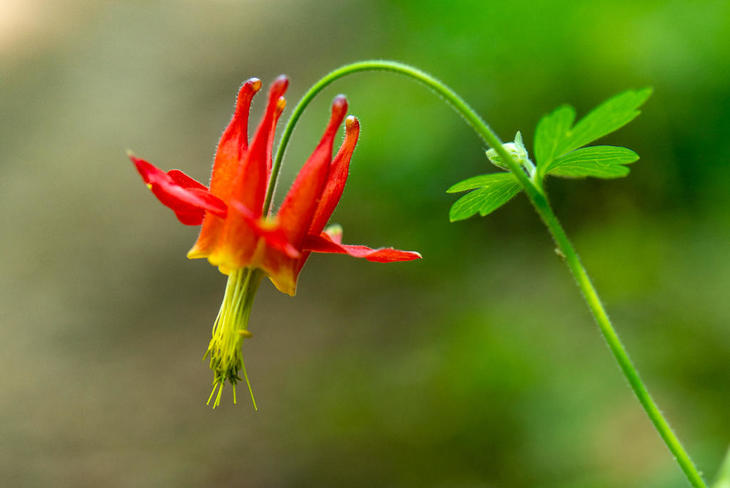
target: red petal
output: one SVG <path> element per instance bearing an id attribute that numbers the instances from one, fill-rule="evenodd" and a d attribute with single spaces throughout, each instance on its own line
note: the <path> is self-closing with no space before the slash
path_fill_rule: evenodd
<path id="1" fill-rule="evenodd" d="M 221 138 L 216 153 L 211 176 L 210 192 L 227 204 L 231 200 L 232 188 L 232 183 L 243 161 L 248 145 L 248 123 L 250 107 L 252 99 L 261 86 L 261 81 L 255 78 L 246 81 L 241 87 L 237 97 L 234 115 Z M 212 215 L 204 220 L 200 234 L 193 248 L 188 255 L 192 257 L 203 257 L 208 255 L 215 247 L 222 233 L 224 220 Z"/>
<path id="2" fill-rule="evenodd" d="M 283 231 L 278 223 L 273 222 L 269 223 L 253 217 L 253 213 L 236 200 L 231 203 L 231 209 L 250 226 L 255 235 L 264 239 L 267 246 L 286 255 L 291 258 L 299 258 L 301 254 L 286 238 Z"/>
<path id="3" fill-rule="evenodd" d="M 282 96 L 288 87 L 288 78 L 281 76 L 270 86 L 268 103 L 262 120 L 253 138 L 245 158 L 237 172 L 234 180 L 230 182 L 232 187 L 232 194 L 236 196 L 244 206 L 253 212 L 255 217 L 260 217 L 268 182 L 269 172 L 271 165 L 271 147 L 276 123 L 285 105 L 285 101 Z"/>
<path id="4" fill-rule="evenodd" d="M 273 123 L 271 124 L 268 136 L 268 143 L 266 151 L 267 173 L 267 184 L 270 177 L 272 166 L 272 159 L 273 149 L 275 130 L 280 117 L 286 106 L 286 99 L 282 96 L 278 98 L 273 117 Z"/>
<path id="5" fill-rule="evenodd" d="M 199 225 L 202 223 L 204 216 L 204 211 L 190 213 L 176 212 L 174 213 L 178 219 L 182 224 L 187 225 L 194 226 Z"/>
<path id="6" fill-rule="evenodd" d="M 261 216 L 264 198 L 269 177 L 269 169 L 271 165 L 271 149 L 275 125 L 285 104 L 282 96 L 288 85 L 288 80 L 283 76 L 276 79 L 269 89 L 268 105 L 262 120 L 246 152 L 237 160 L 234 168 L 219 175 L 214 172 L 211 188 L 212 193 L 220 196 L 215 190 L 220 186 L 225 202 L 229 203 L 234 196 L 257 217 Z M 205 220 L 197 241 L 188 254 L 189 258 L 209 257 L 210 262 L 231 269 L 245 266 L 255 250 L 256 238 L 250 231 L 250 226 L 238 218 L 229 218 L 225 221 L 211 217 Z"/>
<path id="7" fill-rule="evenodd" d="M 218 198 L 213 195 L 206 189 L 192 188 L 188 188 L 187 192 L 197 197 L 201 203 L 197 204 L 203 209 L 219 217 L 224 218 L 227 216 L 227 205 Z"/>
<path id="8" fill-rule="evenodd" d="M 349 164 L 357 142 L 360 130 L 359 122 L 355 117 L 351 116 L 346 119 L 346 134 L 343 142 L 329 169 L 328 179 L 308 233 L 316 235 L 321 233 L 340 200 L 348 177 L 349 168 Z"/>
<path id="9" fill-rule="evenodd" d="M 422 257 L 419 252 L 397 250 L 393 248 L 384 248 L 374 249 L 361 245 L 345 245 L 339 244 L 332 240 L 328 234 L 324 233 L 317 235 L 308 235 L 303 245 L 303 249 L 321 253 L 331 253 L 346 254 L 353 257 L 359 258 L 363 258 L 369 261 L 385 263 L 421 259 Z"/>
<path id="10" fill-rule="evenodd" d="M 239 90 L 234 114 L 220 139 L 217 149 L 211 176 L 210 191 L 227 203 L 231 194 L 231 184 L 243 160 L 248 144 L 248 123 L 250 107 L 253 96 L 257 93 L 261 86 L 261 81 L 255 78 L 251 78 L 244 83 Z"/>
<path id="11" fill-rule="evenodd" d="M 151 184 L 165 179 L 166 173 L 160 169 L 146 161 L 135 157 L 132 153 L 128 153 L 128 156 L 133 163 L 146 184 Z"/>
<path id="12" fill-rule="evenodd" d="M 174 169 L 167 172 L 167 175 L 176 183 L 181 186 L 185 188 L 192 189 L 199 189 L 203 190 L 208 191 L 207 187 L 196 180 L 190 177 L 180 170 Z"/>
<path id="13" fill-rule="evenodd" d="M 130 159 L 134 164 L 145 182 L 161 203 L 173 210 L 180 221 L 187 225 L 200 225 L 202 221 L 206 211 L 225 217 L 227 210 L 226 204 L 208 192 L 204 185 L 199 183 L 178 170 L 173 170 L 171 175 L 163 171 L 146 161 L 129 154 Z"/>
<path id="14" fill-rule="evenodd" d="M 333 102 L 331 118 L 323 136 L 317 147 L 302 168 L 284 200 L 278 213 L 279 220 L 288 240 L 295 246 L 299 246 L 310 228 L 312 221 L 327 181 L 327 177 L 332 156 L 333 143 L 336 132 L 344 117 L 347 109 L 347 100 L 342 96 L 337 96 Z"/>

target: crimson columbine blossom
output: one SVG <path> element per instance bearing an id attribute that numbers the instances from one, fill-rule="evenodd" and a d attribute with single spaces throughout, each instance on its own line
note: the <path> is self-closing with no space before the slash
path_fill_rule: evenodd
<path id="1" fill-rule="evenodd" d="M 359 122 L 353 115 L 346 118 L 345 140 L 333 159 L 334 138 L 346 115 L 347 103 L 343 95 L 333 100 L 331 117 L 320 142 L 302 168 L 274 217 L 264 215 L 264 201 L 271 180 L 273 138 L 276 124 L 285 106 L 284 94 L 289 81 L 282 75 L 270 87 L 267 106 L 260 124 L 250 142 L 248 138 L 248 116 L 252 98 L 261 87 L 259 79 L 249 79 L 239 90 L 234 116 L 220 139 L 213 166 L 209 189 L 177 169 L 166 172 L 130 154 L 130 158 L 147 185 L 160 202 L 172 209 L 184 225 L 202 225 L 198 240 L 188 254 L 189 258 L 205 258 L 230 278 L 209 349 L 211 363 L 216 375 L 214 383 L 221 386 L 226 379 L 235 384 L 243 365 L 240 355 L 240 341 L 249 335 L 246 329 L 251 300 L 259 282 L 252 278 L 254 270 L 262 270 L 279 290 L 290 295 L 295 295 L 298 276 L 311 252 L 345 254 L 375 262 L 407 261 L 421 258 L 420 253 L 389 248 L 373 249 L 365 246 L 341 244 L 341 227 L 324 228 L 340 199 L 348 176 L 349 165 L 359 134 Z M 241 286 L 230 286 L 233 280 Z"/>

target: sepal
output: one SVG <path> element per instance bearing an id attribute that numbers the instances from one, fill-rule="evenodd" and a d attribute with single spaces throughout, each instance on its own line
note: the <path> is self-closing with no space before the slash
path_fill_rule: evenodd
<path id="1" fill-rule="evenodd" d="M 345 254 L 357 258 L 362 258 L 372 262 L 388 263 L 393 262 L 410 261 L 423 258 L 419 252 L 398 250 L 391 247 L 374 249 L 363 245 L 345 245 L 338 242 L 328 232 L 324 232 L 319 235 L 308 235 L 305 239 L 303 245 L 304 249 L 312 252 L 325 253 Z"/>
<path id="2" fill-rule="evenodd" d="M 148 187 L 161 203 L 172 210 L 180 222 L 186 225 L 201 225 L 206 211 L 223 218 L 227 215 L 227 206 L 223 201 L 210 193 L 206 187 L 179 170 L 171 170 L 167 173 L 146 161 L 128 153 L 128 157 L 134 164 L 137 170 Z"/>

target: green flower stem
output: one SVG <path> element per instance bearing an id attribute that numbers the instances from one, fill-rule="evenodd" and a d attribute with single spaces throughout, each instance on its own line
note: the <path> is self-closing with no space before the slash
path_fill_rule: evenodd
<path id="1" fill-rule="evenodd" d="M 691 485 L 696 488 L 707 488 L 705 483 L 692 460 L 673 431 L 646 388 L 610 320 L 598 294 L 587 273 L 576 251 L 550 206 L 546 197 L 542 194 L 535 200 L 531 200 L 537 211 L 550 232 L 567 265 L 574 277 L 606 341 L 625 377 L 656 429 L 675 458 Z"/>
<path id="2" fill-rule="evenodd" d="M 273 164 L 272 181 L 267 192 L 265 203 L 265 214 L 270 208 L 275 184 L 286 148 L 295 125 L 309 104 L 319 92 L 339 78 L 362 71 L 389 71 L 407 76 L 431 88 L 456 110 L 488 146 L 495 150 L 516 177 L 550 233 L 574 278 L 612 353 L 628 382 L 650 419 L 692 486 L 696 488 L 708 488 L 699 472 L 645 387 L 618 336 L 593 285 L 572 244 L 554 213 L 538 180 L 530 178 L 520 166 L 503 147 L 499 138 L 483 119 L 455 92 L 432 76 L 420 70 L 398 62 L 377 60 L 371 60 L 345 65 L 329 73 L 310 88 L 295 107 L 282 135 Z"/>
<path id="3" fill-rule="evenodd" d="M 305 94 L 295 107 L 283 131 L 273 163 L 271 183 L 268 188 L 264 205 L 264 215 L 268 213 L 271 206 L 273 195 L 284 154 L 295 126 L 309 104 L 319 92 L 336 80 L 350 74 L 365 71 L 388 71 L 402 74 L 414 79 L 434 90 L 439 95 L 458 112 L 488 146 L 494 148 L 512 171 L 528 193 L 538 191 L 531 183 L 526 174 L 519 169 L 519 164 L 511 158 L 494 132 L 480 116 L 457 94 L 441 82 L 425 72 L 401 63 L 390 61 L 373 60 L 359 62 L 343 66 L 331 72 L 314 84 Z"/>

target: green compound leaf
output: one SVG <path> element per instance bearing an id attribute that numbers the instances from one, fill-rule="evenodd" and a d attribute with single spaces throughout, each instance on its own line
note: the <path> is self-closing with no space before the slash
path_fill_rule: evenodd
<path id="1" fill-rule="evenodd" d="M 576 124 L 569 132 L 567 136 L 558 147 L 557 153 L 561 155 L 590 143 L 604 136 L 617 130 L 627 124 L 640 114 L 639 108 L 648 98 L 652 92 L 652 88 L 644 88 L 640 90 L 629 90 L 615 96 L 598 106 Z"/>
<path id="2" fill-rule="evenodd" d="M 575 118 L 575 111 L 570 105 L 563 105 L 541 119 L 537 125 L 535 137 L 535 155 L 538 165 L 545 165 L 550 163 L 557 155 L 558 148 L 566 138 Z"/>
<path id="3" fill-rule="evenodd" d="M 629 172 L 627 165 L 639 159 L 638 155 L 627 148 L 611 146 L 584 146 L 622 127 L 639 115 L 639 108 L 652 93 L 651 87 L 638 90 L 629 90 L 614 96 L 597 107 L 574 125 L 576 111 L 568 105 L 562 105 L 539 121 L 535 134 L 535 155 L 537 163 L 537 175 L 532 174 L 532 164 L 525 168 L 531 177 L 539 183 L 546 174 L 569 178 L 596 177 L 601 178 L 616 178 L 626 176 Z M 472 177 L 454 185 L 446 191 L 450 193 L 473 190 L 452 204 L 449 217 L 452 222 L 468 218 L 478 213 L 484 217 L 503 205 L 520 192 L 521 187 L 515 176 L 510 173 L 497 173 Z M 514 143 L 504 144 L 505 150 L 512 151 L 515 157 L 529 160 L 518 132 Z M 490 161 L 501 167 L 500 161 L 494 159 L 496 155 L 487 152 Z M 516 154 L 519 147 L 524 154 Z"/>
<path id="4" fill-rule="evenodd" d="M 492 173 L 472 177 L 452 185 L 447 191 L 447 193 L 456 193 L 484 187 L 489 185 L 496 181 L 500 181 L 502 180 L 509 181 L 511 175 L 508 173 Z"/>
<path id="5" fill-rule="evenodd" d="M 630 169 L 624 165 L 638 161 L 639 157 L 634 151 L 623 147 L 609 146 L 592 146 L 576 150 L 554 160 L 545 168 L 545 174 L 570 178 L 594 177 L 603 178 L 616 178 L 628 175 Z"/>
<path id="6" fill-rule="evenodd" d="M 462 220 L 466 219 L 478 213 L 482 216 L 486 216 L 503 205 L 520 192 L 521 186 L 515 177 L 510 173 L 494 173 L 470 178 L 454 185 L 447 191 L 451 193 L 475 189 L 459 199 L 452 205 L 449 216 L 451 222 Z"/>
<path id="7" fill-rule="evenodd" d="M 638 90 L 628 90 L 613 97 L 598 106 L 571 128 L 575 117 L 575 112 L 572 107 L 564 105 L 542 118 L 538 124 L 535 135 L 535 154 L 541 175 L 547 174 L 546 168 L 556 159 L 619 129 L 635 118 L 641 112 L 637 109 L 648 99 L 652 92 L 652 88 L 645 88 Z"/>

